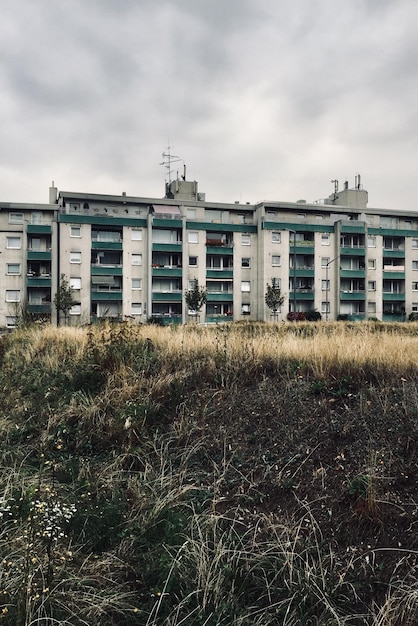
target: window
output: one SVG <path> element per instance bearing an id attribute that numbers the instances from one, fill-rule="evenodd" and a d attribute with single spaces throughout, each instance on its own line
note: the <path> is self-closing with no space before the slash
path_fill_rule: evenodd
<path id="1" fill-rule="evenodd" d="M 250 239 L 250 235 L 248 234 L 241 234 L 241 244 L 244 245 L 250 245 L 251 241 Z"/>
<path id="2" fill-rule="evenodd" d="M 368 239 L 368 247 L 376 247 L 376 237 L 374 236 L 370 236 L 369 234 Z"/>
<path id="3" fill-rule="evenodd" d="M 321 245 L 329 245 L 330 243 L 330 239 L 329 234 L 325 233 L 322 233 L 321 236 Z"/>
<path id="4" fill-rule="evenodd" d="M 9 223 L 12 224 L 23 224 L 23 213 L 19 212 L 10 212 L 9 215 Z"/>
<path id="5" fill-rule="evenodd" d="M 191 244 L 197 244 L 199 241 L 199 235 L 198 231 L 188 231 L 188 243 Z"/>
<path id="6" fill-rule="evenodd" d="M 272 243 L 280 243 L 281 241 L 281 233 L 278 231 L 273 231 L 272 234 Z"/>
<path id="7" fill-rule="evenodd" d="M 321 267 L 326 268 L 329 264 L 330 258 L 328 257 L 322 257 L 321 260 Z"/>
<path id="8" fill-rule="evenodd" d="M 274 277 L 273 276 L 271 280 L 273 288 L 277 288 L 280 289 L 281 287 L 281 283 L 280 278 Z"/>
<path id="9" fill-rule="evenodd" d="M 76 211 L 78 211 L 80 207 L 79 203 L 70 203 L 70 209 Z"/>
<path id="10" fill-rule="evenodd" d="M 281 264 L 281 256 L 279 255 L 272 255 L 272 265 L 275 266 L 280 266 Z"/>
<path id="11" fill-rule="evenodd" d="M 9 249 L 21 249 L 21 237 L 19 236 L 9 236 L 7 237 L 6 238 L 6 248 Z"/>
<path id="12" fill-rule="evenodd" d="M 412 269 L 414 270 L 418 270 L 418 262 L 417 260 L 413 260 L 412 263 Z"/>
<path id="13" fill-rule="evenodd" d="M 375 291 L 376 289 L 376 281 L 368 281 L 368 291 Z"/>
<path id="14" fill-rule="evenodd" d="M 6 302 L 20 302 L 20 290 L 6 290 L 5 294 L 5 298 Z"/>
<path id="15" fill-rule="evenodd" d="M 17 323 L 17 317 L 15 316 L 6 316 L 6 327 L 9 328 L 15 328 Z"/>
<path id="16" fill-rule="evenodd" d="M 330 303 L 328 302 L 322 302 L 321 305 L 321 313 L 324 314 L 329 314 L 330 312 Z"/>
<path id="17" fill-rule="evenodd" d="M 73 304 L 69 312 L 70 315 L 81 315 L 81 304 Z"/>
<path id="18" fill-rule="evenodd" d="M 142 303 L 132 303 L 131 306 L 131 314 L 134 315 L 141 315 L 142 313 Z"/>
<path id="19" fill-rule="evenodd" d="M 189 266 L 191 266 L 196 267 L 198 264 L 198 257 L 196 256 L 189 256 Z"/>
<path id="20" fill-rule="evenodd" d="M 31 216 L 31 223 L 35 225 L 42 225 L 43 223 L 43 216 L 42 212 L 33 212 Z"/>
<path id="21" fill-rule="evenodd" d="M 69 279 L 69 287 L 75 290 L 80 290 L 81 288 L 81 278 L 77 277 L 73 277 Z"/>
<path id="22" fill-rule="evenodd" d="M 328 291 L 330 288 L 330 281 L 328 280 L 322 280 L 321 283 L 322 287 L 321 285 L 322 290 Z"/>
<path id="23" fill-rule="evenodd" d="M 414 291 L 418 291 L 418 282 L 413 282 L 412 285 L 412 290 Z"/>
<path id="24" fill-rule="evenodd" d="M 374 259 L 368 259 L 368 269 L 376 269 L 376 260 Z"/>
<path id="25" fill-rule="evenodd" d="M 81 252 L 77 251 L 71 251 L 70 254 L 70 263 L 79 264 L 81 263 Z"/>
<path id="26" fill-rule="evenodd" d="M 319 220 L 323 220 L 324 218 L 325 217 L 321 214 L 316 214 L 316 219 Z"/>
<path id="27" fill-rule="evenodd" d="M 241 267 L 244 268 L 250 268 L 250 258 L 247 257 L 243 257 L 241 260 Z"/>
<path id="28" fill-rule="evenodd" d="M 143 237 L 142 229 L 132 229 L 131 232 L 131 240 L 134 241 L 142 241 Z"/>
<path id="29" fill-rule="evenodd" d="M 20 275 L 20 264 L 11 263 L 7 263 L 6 266 L 6 273 L 9 275 Z"/>
<path id="30" fill-rule="evenodd" d="M 306 218 L 306 214 L 304 213 L 297 213 L 297 218 L 301 220 L 302 220 Z"/>
<path id="31" fill-rule="evenodd" d="M 241 281 L 241 292 L 250 292 L 251 290 L 251 285 L 250 281 Z"/>
<path id="32" fill-rule="evenodd" d="M 418 312 L 418 302 L 413 302 L 412 305 L 412 312 Z"/>
<path id="33" fill-rule="evenodd" d="M 367 309 L 368 307 L 368 312 L 369 314 L 373 314 L 376 313 L 376 302 L 372 301 L 369 301 L 368 304 Z"/>
<path id="34" fill-rule="evenodd" d="M 412 239 L 412 248 L 414 249 L 418 249 L 418 239 Z"/>
<path id="35" fill-rule="evenodd" d="M 242 304 L 242 310 L 241 308 L 242 314 L 243 315 L 250 315 L 251 313 L 251 308 L 250 304 Z"/>
<path id="36" fill-rule="evenodd" d="M 142 265 L 142 254 L 132 254 L 131 259 L 131 264 L 134 266 L 138 266 Z"/>
<path id="37" fill-rule="evenodd" d="M 71 225 L 70 228 L 70 237 L 81 237 L 81 227 L 76 225 Z"/>
<path id="38" fill-rule="evenodd" d="M 142 279 L 138 278 L 132 278 L 131 281 L 131 288 L 134 290 L 138 290 L 142 289 Z"/>

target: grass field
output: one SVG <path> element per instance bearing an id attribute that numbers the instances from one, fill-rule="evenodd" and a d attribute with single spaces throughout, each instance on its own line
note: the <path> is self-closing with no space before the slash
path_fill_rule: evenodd
<path id="1" fill-rule="evenodd" d="M 106 324 L 83 328 L 34 327 L 21 329 L 0 339 L 0 435 L 0 622 L 15 626 L 70 624 L 74 625 L 219 626 L 327 625 L 412 626 L 418 623 L 418 513 L 417 464 L 418 418 L 417 356 L 418 324 L 369 323 L 231 324 L 213 327 Z"/>

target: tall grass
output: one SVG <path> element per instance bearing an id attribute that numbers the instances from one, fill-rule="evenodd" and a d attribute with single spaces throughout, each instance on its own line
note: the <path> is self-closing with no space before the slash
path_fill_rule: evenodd
<path id="1" fill-rule="evenodd" d="M 51 625 L 244 626 L 398 626 L 418 623 L 416 546 L 378 541 L 395 517 L 408 539 L 416 526 L 416 500 L 409 478 L 414 476 L 418 426 L 417 350 L 418 324 L 248 324 L 207 327 L 192 325 L 168 327 L 103 324 L 86 328 L 24 328 L 0 340 L 0 532 L 0 622 L 8 626 Z"/>

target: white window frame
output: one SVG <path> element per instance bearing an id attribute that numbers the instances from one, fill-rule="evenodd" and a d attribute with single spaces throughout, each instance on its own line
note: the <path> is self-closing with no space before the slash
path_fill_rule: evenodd
<path id="1" fill-rule="evenodd" d="M 6 239 L 6 248 L 9 249 L 21 249 L 22 247 L 22 240 L 21 236 L 7 236 Z"/>
<path id="2" fill-rule="evenodd" d="M 198 244 L 199 242 L 199 232 L 197 231 L 188 231 L 187 233 L 188 243 L 191 244 Z"/>
<path id="3" fill-rule="evenodd" d="M 81 238 L 81 226 L 79 225 L 70 225 L 70 237 L 75 238 Z"/>
<path id="4" fill-rule="evenodd" d="M 18 288 L 14 290 L 6 290 L 5 293 L 5 301 L 9 303 L 13 303 L 20 302 L 21 300 L 21 292 Z M 12 294 L 17 294 L 15 295 L 10 295 Z"/>
<path id="5" fill-rule="evenodd" d="M 133 253 L 131 256 L 131 265 L 134 266 L 141 266 L 142 264 L 142 254 Z"/>
<path id="6" fill-rule="evenodd" d="M 78 290 L 82 289 L 81 288 L 81 277 L 70 277 L 69 281 L 69 285 L 71 289 Z"/>
<path id="7" fill-rule="evenodd" d="M 321 282 L 321 290 L 324 291 L 329 291 L 330 289 L 330 280 L 328 279 L 322 279 Z"/>
<path id="8" fill-rule="evenodd" d="M 243 293 L 247 293 L 251 292 L 251 281 L 241 281 L 241 292 Z"/>
<path id="9" fill-rule="evenodd" d="M 6 275 L 21 275 L 21 264 L 19 263 L 7 263 L 6 266 Z M 17 267 L 17 271 L 12 271 L 11 272 L 10 267 L 13 266 Z"/>
<path id="10" fill-rule="evenodd" d="M 327 268 L 329 266 L 330 262 L 330 257 L 321 257 L 321 267 L 323 268 Z"/>
<path id="11" fill-rule="evenodd" d="M 372 247 L 376 247 L 376 236 L 372 235 L 368 235 L 367 241 L 367 245 L 369 248 Z"/>
<path id="12" fill-rule="evenodd" d="M 376 291 L 376 281 L 374 280 L 369 280 L 367 284 L 367 290 L 370 291 Z"/>
<path id="13" fill-rule="evenodd" d="M 330 244 L 330 237 L 328 233 L 321 233 L 321 245 L 325 245 L 329 246 Z"/>
<path id="14" fill-rule="evenodd" d="M 281 243 L 281 232 L 279 231 L 272 231 L 271 235 L 271 239 L 272 243 Z"/>
<path id="15" fill-rule="evenodd" d="M 281 266 L 281 255 L 272 255 L 272 266 Z"/>
<path id="16" fill-rule="evenodd" d="M 329 314 L 330 312 L 330 302 L 328 301 L 322 301 L 321 306 L 321 314 Z"/>
<path id="17" fill-rule="evenodd" d="M 418 270 L 418 260 L 412 260 L 412 270 Z"/>
<path id="18" fill-rule="evenodd" d="M 198 257 L 196 255 L 193 255 L 189 256 L 189 263 L 188 261 L 189 266 L 193 267 L 197 267 L 198 265 Z M 192 259 L 195 259 L 196 261 L 195 263 L 191 263 Z"/>
<path id="19" fill-rule="evenodd" d="M 241 267 L 244 269 L 250 269 L 251 267 L 251 258 L 249 257 L 242 257 L 241 260 Z"/>
<path id="20" fill-rule="evenodd" d="M 142 315 L 142 303 L 137 303 L 133 302 L 132 304 L 131 302 L 131 315 L 135 316 L 139 316 Z"/>
<path id="21" fill-rule="evenodd" d="M 376 259 L 368 259 L 368 269 L 371 270 L 375 270 L 376 268 Z"/>
<path id="22" fill-rule="evenodd" d="M 132 290 L 142 290 L 142 279 L 140 278 L 131 278 L 131 286 Z M 135 282 L 139 283 L 138 284 L 138 286 L 135 286 Z"/>
<path id="23" fill-rule="evenodd" d="M 70 258 L 69 260 L 70 264 L 81 264 L 81 251 L 70 251 Z"/>
<path id="24" fill-rule="evenodd" d="M 138 228 L 132 228 L 131 233 L 131 241 L 142 241 L 143 239 L 143 230 Z"/>
<path id="25" fill-rule="evenodd" d="M 374 301 L 368 301 L 367 306 L 367 312 L 370 314 L 375 314 L 376 312 L 376 302 Z"/>
<path id="26" fill-rule="evenodd" d="M 241 245 L 251 245 L 251 238 L 250 234 L 246 233 L 242 233 L 241 236 Z"/>
<path id="27" fill-rule="evenodd" d="M 13 211 L 9 212 L 9 224 L 19 225 L 24 223 L 24 217 L 23 212 L 11 212 Z"/>
<path id="28" fill-rule="evenodd" d="M 71 308 L 69 312 L 69 315 L 75 315 L 73 316 L 80 315 L 81 315 L 81 303 L 74 303 Z"/>
<path id="29" fill-rule="evenodd" d="M 9 328 L 15 328 L 17 324 L 18 318 L 19 317 L 15 316 L 11 315 L 13 316 L 6 316 L 6 327 Z"/>
<path id="30" fill-rule="evenodd" d="M 418 239 L 414 238 L 411 241 L 411 245 L 412 249 L 418 249 Z"/>

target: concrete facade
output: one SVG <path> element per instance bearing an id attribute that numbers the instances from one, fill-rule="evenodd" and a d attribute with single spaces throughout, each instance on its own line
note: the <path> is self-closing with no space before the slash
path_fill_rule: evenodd
<path id="1" fill-rule="evenodd" d="M 263 202 L 253 205 L 208 202 L 195 181 L 177 180 L 167 184 L 164 199 L 58 191 L 54 184 L 49 190 L 49 204 L 0 203 L 0 327 L 13 328 L 23 314 L 57 323 L 57 314 L 53 302 L 62 274 L 71 283 L 75 302 L 70 317 L 70 324 L 84 324 L 106 317 L 142 322 L 153 316 L 167 323 L 183 323 L 191 319 L 184 301 L 184 293 L 195 279 L 207 289 L 207 303 L 198 321 L 210 323 L 234 320 L 272 320 L 273 316 L 264 301 L 267 284 L 274 280 L 287 297 L 276 319 L 285 321 L 290 313 L 320 312 L 324 320 L 373 318 L 399 321 L 418 311 L 418 211 L 394 211 L 367 208 L 368 195 L 357 176 L 353 189 L 346 182 L 340 191 L 336 180 L 334 191 L 326 200 L 318 202 Z"/>

